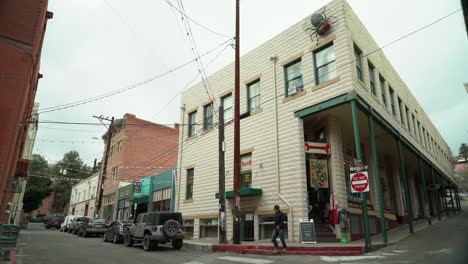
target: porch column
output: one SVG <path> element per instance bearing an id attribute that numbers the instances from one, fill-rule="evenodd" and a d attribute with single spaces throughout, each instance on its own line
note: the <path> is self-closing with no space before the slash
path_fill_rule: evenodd
<path id="1" fill-rule="evenodd" d="M 456 214 L 455 207 L 455 201 L 452 194 L 452 185 L 450 185 L 449 188 L 450 194 L 450 198 L 452 202 L 452 210 L 454 215 Z"/>
<path id="2" fill-rule="evenodd" d="M 351 103 L 352 116 L 354 136 L 356 152 L 356 157 L 359 163 L 362 163 L 362 154 L 360 137 L 358 117 L 358 112 L 356 104 L 356 100 L 352 100 Z M 361 193 L 362 205 L 362 210 L 364 226 L 365 244 L 365 252 L 370 252 L 371 243 L 368 214 L 367 201 L 367 192 Z"/>
<path id="3" fill-rule="evenodd" d="M 463 211 L 461 205 L 459 196 L 458 191 L 458 187 L 456 187 L 455 190 L 457 198 L 458 210 L 459 213 Z"/>
<path id="4" fill-rule="evenodd" d="M 401 144 L 401 134 L 397 140 L 398 149 L 400 161 L 401 176 L 402 176 L 405 195 L 405 201 L 406 207 L 408 214 L 408 222 L 410 233 L 414 233 L 413 229 L 413 225 L 412 221 L 413 221 L 412 207 L 410 195 L 409 191 L 408 180 L 406 174 L 405 166 L 402 149 Z"/>
<path id="5" fill-rule="evenodd" d="M 444 201 L 445 208 L 447 217 L 449 217 L 448 202 L 447 204 L 446 193 L 446 189 L 444 181 L 445 180 L 443 176 L 439 174 L 439 178 L 441 183 L 442 196 Z"/>
<path id="6" fill-rule="evenodd" d="M 423 166 L 420 155 L 419 157 L 418 155 L 419 172 L 422 179 L 423 195 L 424 203 L 423 208 L 424 216 L 426 216 L 428 220 L 429 225 L 431 225 L 431 218 L 428 208 L 429 208 L 428 195 L 426 185 L 426 181 Z"/>
<path id="7" fill-rule="evenodd" d="M 382 187 L 381 182 L 379 165 L 377 152 L 377 148 L 375 138 L 374 123 L 372 113 L 372 108 L 368 116 L 369 133 L 371 145 L 373 165 L 373 169 L 375 181 L 376 185 L 379 208 L 379 212 L 380 220 L 382 235 L 382 240 L 385 245 L 388 241 L 387 235 L 387 231 L 386 227 L 384 209 L 384 205 L 382 193 Z"/>
<path id="8" fill-rule="evenodd" d="M 440 221 L 441 219 L 441 212 L 440 214 L 441 208 L 440 201 L 439 196 L 438 196 L 436 187 L 435 178 L 434 172 L 433 165 L 431 165 L 431 169 L 432 181 L 433 189 L 434 199 L 435 201 L 438 218 Z"/>

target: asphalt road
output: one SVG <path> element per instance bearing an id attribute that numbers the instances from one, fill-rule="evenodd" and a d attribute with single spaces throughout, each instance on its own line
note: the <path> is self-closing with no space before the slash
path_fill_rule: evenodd
<path id="1" fill-rule="evenodd" d="M 366 263 L 370 264 L 377 263 L 425 263 L 464 264 L 468 263 L 468 202 L 465 206 L 465 213 L 448 219 L 413 235 L 396 244 L 362 256 L 350 257 L 290 256 L 266 256 L 206 253 L 198 252 L 185 249 L 175 250 L 169 247 L 160 246 L 152 252 L 145 252 L 138 244 L 132 248 L 127 248 L 122 245 L 115 245 L 111 243 L 104 243 L 101 238 L 83 238 L 54 230 L 45 230 L 42 224 L 31 224 L 27 230 L 23 230 L 19 238 L 17 254 L 18 264 L 92 264 L 96 263 L 115 264 L 171 263 L 186 264 L 221 264 L 242 263 L 259 264 L 282 263 L 342 263 L 351 264 Z"/>

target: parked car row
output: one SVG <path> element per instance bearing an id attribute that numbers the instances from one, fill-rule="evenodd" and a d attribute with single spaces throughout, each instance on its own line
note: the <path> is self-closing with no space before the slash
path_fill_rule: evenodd
<path id="1" fill-rule="evenodd" d="M 142 243 L 144 251 L 150 251 L 160 244 L 171 243 L 174 249 L 180 249 L 183 245 L 183 240 L 184 236 L 182 214 L 177 212 L 150 212 L 141 214 L 133 221 L 123 221 L 117 220 L 106 224 L 103 218 L 93 218 L 73 215 L 69 215 L 64 218 L 60 226 L 60 231 L 66 232 L 85 237 L 92 235 L 102 236 L 104 242 L 110 241 L 116 244 L 123 242 L 125 246 L 130 247 L 137 243 Z"/>

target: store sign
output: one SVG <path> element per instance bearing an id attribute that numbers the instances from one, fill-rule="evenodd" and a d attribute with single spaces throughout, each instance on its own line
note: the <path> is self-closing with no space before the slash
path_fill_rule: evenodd
<path id="1" fill-rule="evenodd" d="M 331 153 L 331 145 L 327 143 L 313 142 L 305 142 L 305 151 L 306 153 L 321 154 L 330 155 Z"/>
<path id="2" fill-rule="evenodd" d="M 133 189 L 134 193 L 140 193 L 142 189 L 142 182 L 134 182 L 133 185 Z"/>
<path id="3" fill-rule="evenodd" d="M 245 156 L 241 156 L 241 171 L 251 171 L 252 169 L 252 155 L 243 155 Z"/>
<path id="4" fill-rule="evenodd" d="M 351 167 L 350 170 L 351 170 L 350 177 L 351 193 L 356 193 L 369 192 L 369 182 L 368 173 L 367 171 L 368 167 L 366 166 L 360 166 L 358 167 Z"/>
<path id="5" fill-rule="evenodd" d="M 310 159 L 310 187 L 317 188 L 329 188 L 328 173 L 328 167 L 327 160 L 325 159 Z"/>

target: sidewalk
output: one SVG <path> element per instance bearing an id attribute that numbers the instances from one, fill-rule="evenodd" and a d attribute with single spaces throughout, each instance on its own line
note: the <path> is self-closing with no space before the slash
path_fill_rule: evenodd
<path id="1" fill-rule="evenodd" d="M 346 243 L 322 243 L 314 244 L 288 243 L 288 255 L 310 255 L 333 256 L 353 256 L 365 254 L 364 248 L 365 244 L 363 239 Z M 273 250 L 272 244 L 268 241 L 248 242 L 244 242 L 240 245 L 226 244 L 218 244 L 218 239 L 203 239 L 199 240 L 184 240 L 184 247 L 190 250 L 205 252 L 230 252 L 242 254 L 249 254 L 270 255 Z M 390 245 L 394 244 L 410 236 L 408 225 L 403 225 L 387 232 L 389 242 L 385 245 L 382 241 L 382 234 L 371 236 L 371 251 Z M 427 219 L 421 219 L 413 222 L 413 229 L 415 233 L 430 227 Z M 447 219 L 445 213 L 440 222 L 436 217 L 432 217 L 432 225 L 437 225 Z M 452 211 L 449 218 L 453 217 Z"/>

